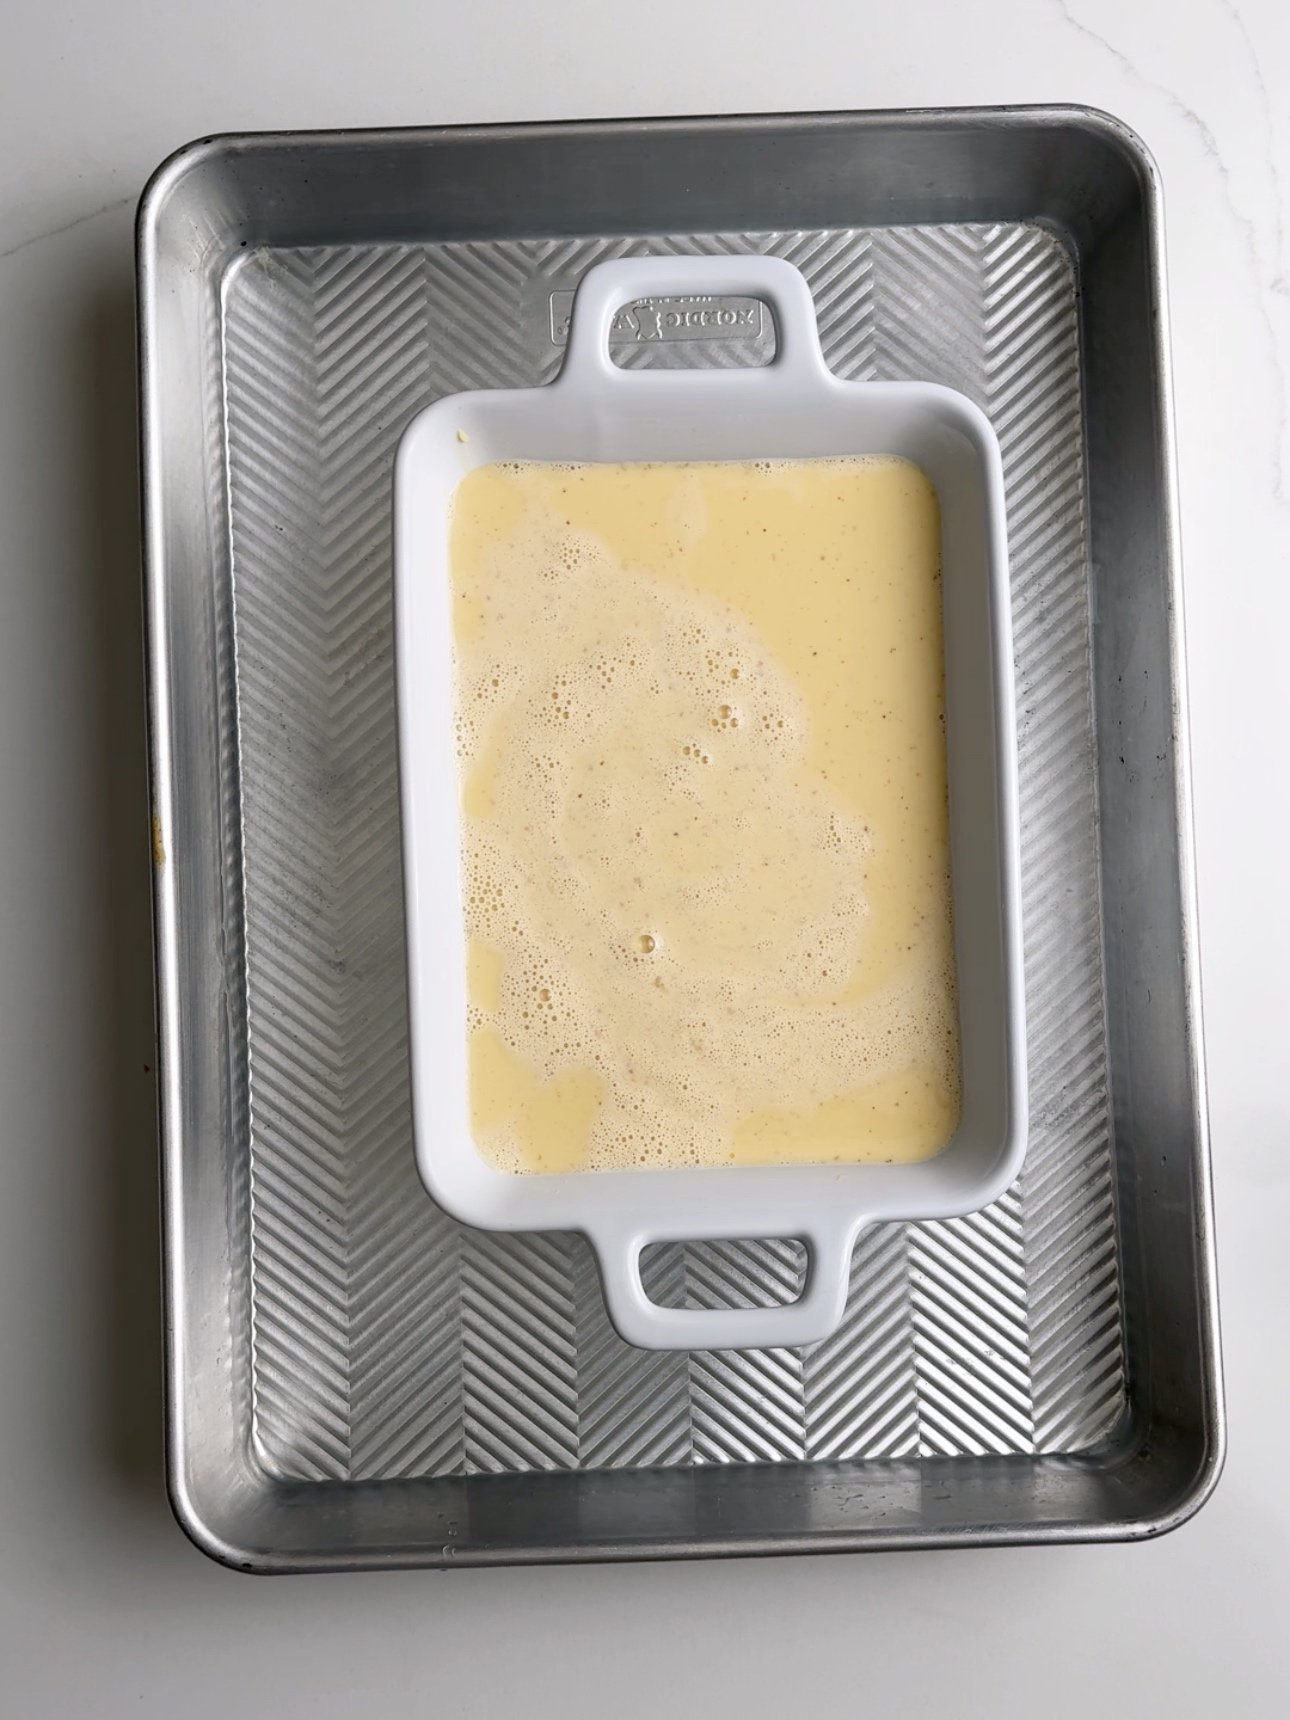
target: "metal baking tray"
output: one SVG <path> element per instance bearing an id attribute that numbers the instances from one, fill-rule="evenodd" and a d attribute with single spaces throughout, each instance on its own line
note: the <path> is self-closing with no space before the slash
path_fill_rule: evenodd
<path id="1" fill-rule="evenodd" d="M 180 1522 L 215 1558 L 253 1570 L 676 1556 L 1147 1537 L 1185 1520 L 1215 1484 L 1223 1443 L 1191 873 L 1184 695 L 1158 182 L 1142 145 L 1114 119 L 1065 108 L 608 123 L 204 139 L 164 164 L 143 196 L 138 229 L 157 944 L 162 1065 L 170 1490 Z M 449 391 L 544 383 L 558 372 L 576 281 L 606 255 L 752 251 L 788 256 L 812 285 L 826 358 L 841 376 L 939 380 L 979 401 L 1003 444 L 1012 560 L 1032 1135 L 1024 1174 L 997 1205 L 968 1219 L 872 1230 L 856 1250 L 846 1322 L 832 1340 L 805 1351 L 646 1354 L 623 1345 L 608 1325 L 588 1248 L 576 1235 L 482 1236 L 447 1220 L 420 1190 L 411 1154 L 391 656 L 390 459 L 416 410 Z M 774 326 L 758 303 L 642 304 L 619 318 L 614 351 L 623 364 L 764 363 Z M 789 1240 L 662 1247 L 647 1262 L 660 1301 L 732 1307 L 791 1295 L 800 1253 Z"/>

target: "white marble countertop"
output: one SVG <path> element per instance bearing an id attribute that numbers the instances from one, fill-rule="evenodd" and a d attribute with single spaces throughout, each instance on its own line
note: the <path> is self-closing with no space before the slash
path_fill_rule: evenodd
<path id="1" fill-rule="evenodd" d="M 10 0 L 0 15 L 0 1109 L 0 1705 L 15 1717 L 439 1715 L 847 1714 L 1280 1716 L 1290 1711 L 1290 1480 L 1280 1466 L 1288 1414 L 1290 1109 L 1285 1080 L 1290 952 L 1284 643 L 1290 619 L 1287 370 L 1290 366 L 1290 11 L 1281 0 L 917 0 L 883 8 L 826 0 L 644 3 L 387 0 L 226 0 L 221 6 Z M 152 166 L 185 139 L 222 130 L 587 116 L 1048 101 L 1083 101 L 1119 114 L 1143 135 L 1162 168 L 1166 197 L 1187 600 L 1206 1013 L 1231 1435 L 1228 1468 L 1214 1501 L 1182 1532 L 1149 1546 L 255 1581 L 215 1567 L 192 1549 L 171 1520 L 160 1481 L 151 1003 L 138 609 L 130 238 L 133 201 Z"/>

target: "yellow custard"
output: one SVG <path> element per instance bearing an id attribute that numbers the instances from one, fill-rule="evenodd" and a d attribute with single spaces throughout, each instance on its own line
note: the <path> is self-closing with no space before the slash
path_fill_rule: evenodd
<path id="1" fill-rule="evenodd" d="M 469 473 L 454 495 L 451 543 L 467 913 L 471 1117 L 476 1143 L 489 1162 L 517 1173 L 664 1166 L 918 1160 L 940 1151 L 958 1124 L 959 1077 L 949 875 L 938 512 L 933 486 L 909 461 L 886 459 L 602 465 L 490 464 Z"/>

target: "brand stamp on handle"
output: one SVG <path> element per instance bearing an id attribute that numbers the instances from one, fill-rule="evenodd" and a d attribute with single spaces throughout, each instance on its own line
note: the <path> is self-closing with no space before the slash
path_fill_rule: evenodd
<path id="1" fill-rule="evenodd" d="M 760 299 L 736 297 L 696 296 L 668 298 L 644 298 L 625 304 L 616 312 L 611 325 L 610 344 L 617 347 L 639 344 L 707 340 L 757 340 L 763 333 L 765 307 Z M 564 289 L 550 294 L 550 339 L 556 347 L 567 345 L 575 293 Z"/>

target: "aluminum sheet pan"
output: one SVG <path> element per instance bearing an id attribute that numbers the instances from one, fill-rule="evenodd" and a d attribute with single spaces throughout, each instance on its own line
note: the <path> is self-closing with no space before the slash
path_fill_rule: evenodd
<path id="1" fill-rule="evenodd" d="M 1074 109 L 211 139 L 161 169 L 139 218 L 145 455 L 167 1208 L 172 1493 L 182 1522 L 215 1556 L 256 1569 L 711 1553 L 1152 1534 L 1187 1515 L 1217 1476 L 1222 1437 L 1195 983 L 1157 190 L 1142 147 L 1112 121 Z M 559 371 L 572 291 L 585 268 L 608 255 L 750 251 L 789 257 L 812 285 L 826 359 L 841 376 L 944 381 L 977 399 L 1000 434 L 1007 482 L 1016 657 L 1032 1136 L 1024 1175 L 1000 1203 L 969 1219 L 869 1231 L 856 1251 L 847 1319 L 834 1339 L 805 1351 L 646 1355 L 609 1328 L 589 1251 L 579 1237 L 473 1234 L 435 1210 L 416 1179 L 410 1141 L 391 642 L 390 468 L 401 428 L 429 400 L 466 388 L 541 384 Z M 620 317 L 614 355 L 629 365 L 766 362 L 774 327 L 756 302 L 657 303 Z M 649 1263 L 657 1299 L 726 1306 L 791 1295 L 800 1257 L 792 1242 L 658 1248 Z"/>

